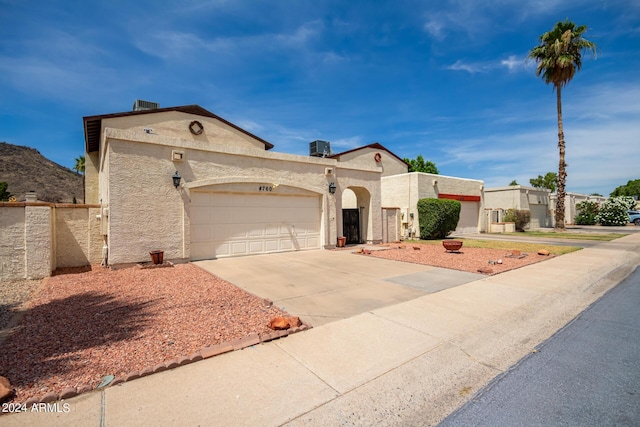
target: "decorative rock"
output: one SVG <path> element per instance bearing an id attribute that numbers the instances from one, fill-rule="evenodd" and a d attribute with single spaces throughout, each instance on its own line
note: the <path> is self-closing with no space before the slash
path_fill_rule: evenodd
<path id="1" fill-rule="evenodd" d="M 57 401 L 60 398 L 58 394 L 54 392 L 48 392 L 50 393 L 46 393 L 40 400 L 40 403 L 49 403 Z"/>
<path id="2" fill-rule="evenodd" d="M 78 395 L 77 391 L 75 387 L 67 387 L 61 392 L 60 397 L 62 399 L 68 399 L 74 397 Z"/>
<path id="3" fill-rule="evenodd" d="M 521 251 L 519 250 L 511 250 L 511 256 L 516 257 L 520 256 L 521 255 Z"/>
<path id="4" fill-rule="evenodd" d="M 8 379 L 4 377 L 0 376 L 0 402 L 3 402 L 8 399 L 14 395 L 14 391 Z"/>
<path id="5" fill-rule="evenodd" d="M 541 255 L 546 256 L 550 255 L 550 252 L 549 251 L 545 249 L 542 249 L 538 251 L 538 254 Z"/>
<path id="6" fill-rule="evenodd" d="M 413 246 L 413 249 L 416 250 L 421 250 L 421 247 L 419 246 Z"/>
<path id="7" fill-rule="evenodd" d="M 269 327 L 274 330 L 285 330 L 290 328 L 299 326 L 301 323 L 299 317 L 292 316 L 286 317 L 279 316 L 273 318 L 269 323 Z"/>
<path id="8" fill-rule="evenodd" d="M 493 272 L 493 270 L 491 268 L 487 267 L 479 267 L 477 271 L 483 274 L 492 274 Z"/>

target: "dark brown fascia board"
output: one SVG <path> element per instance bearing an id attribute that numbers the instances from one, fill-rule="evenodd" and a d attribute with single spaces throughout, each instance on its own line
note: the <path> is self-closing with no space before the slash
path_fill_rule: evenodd
<path id="1" fill-rule="evenodd" d="M 105 119 L 155 113 L 176 111 L 200 116 L 214 118 L 264 144 L 266 150 L 272 149 L 274 145 L 253 134 L 197 105 L 182 106 L 162 108 L 151 110 L 133 111 L 83 117 L 85 140 L 85 148 L 87 152 L 99 151 L 101 125 L 101 121 Z"/>
<path id="2" fill-rule="evenodd" d="M 346 151 L 329 156 L 329 158 L 336 158 L 346 154 L 361 150 L 367 148 L 371 148 L 383 150 L 387 152 L 391 155 L 407 165 L 407 166 L 411 166 L 401 158 L 394 153 L 389 150 L 381 144 L 376 142 L 365 146 L 359 147 Z"/>

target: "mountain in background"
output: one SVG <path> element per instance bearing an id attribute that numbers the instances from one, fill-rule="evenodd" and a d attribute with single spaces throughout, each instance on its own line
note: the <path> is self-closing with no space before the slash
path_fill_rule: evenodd
<path id="1" fill-rule="evenodd" d="M 37 194 L 37 200 L 58 203 L 72 203 L 75 196 L 77 203 L 83 203 L 83 176 L 44 157 L 36 150 L 29 147 L 13 145 L 5 142 L 0 142 L 0 182 L 8 182 L 7 191 L 16 197 L 18 201 L 24 201 L 26 193 L 32 190 Z"/>

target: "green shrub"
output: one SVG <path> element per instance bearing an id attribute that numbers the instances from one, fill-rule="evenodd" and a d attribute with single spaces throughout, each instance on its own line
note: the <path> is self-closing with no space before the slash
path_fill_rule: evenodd
<path id="1" fill-rule="evenodd" d="M 597 222 L 596 217 L 598 213 L 598 203 L 593 201 L 584 201 L 576 205 L 579 214 L 575 217 L 574 222 L 577 225 L 595 225 Z"/>
<path id="2" fill-rule="evenodd" d="M 515 223 L 515 227 L 517 231 L 523 232 L 525 227 L 530 223 L 531 215 L 529 210 L 523 210 L 509 209 L 505 212 L 504 219 L 503 217 L 504 222 L 511 222 Z"/>
<path id="3" fill-rule="evenodd" d="M 597 222 L 604 226 L 617 226 L 626 225 L 630 219 L 627 212 L 635 203 L 632 197 L 625 196 L 620 196 L 618 197 L 611 198 L 603 202 L 600 206 L 599 211 L 596 217 Z"/>
<path id="4" fill-rule="evenodd" d="M 460 201 L 444 199 L 425 198 L 419 200 L 417 205 L 418 209 L 420 232 L 420 238 L 425 240 L 430 239 L 442 239 L 456 229 L 459 219 L 461 207 Z"/>

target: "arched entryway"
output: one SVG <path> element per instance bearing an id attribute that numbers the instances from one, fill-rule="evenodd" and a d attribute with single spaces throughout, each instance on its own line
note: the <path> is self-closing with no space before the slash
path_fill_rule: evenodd
<path id="1" fill-rule="evenodd" d="M 369 191 L 362 187 L 349 187 L 342 192 L 342 235 L 346 237 L 346 244 L 355 244 L 367 242 L 371 233 L 371 228 L 369 223 L 370 213 L 370 205 L 371 197 Z"/>

